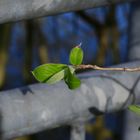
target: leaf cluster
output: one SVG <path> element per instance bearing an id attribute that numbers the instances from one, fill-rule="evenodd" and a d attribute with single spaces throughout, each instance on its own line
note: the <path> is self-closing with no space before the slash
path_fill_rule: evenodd
<path id="1" fill-rule="evenodd" d="M 79 45 L 73 48 L 70 53 L 69 60 L 71 65 L 62 64 L 58 64 L 50 63 L 41 65 L 35 68 L 32 72 L 33 76 L 40 82 L 49 84 L 53 84 L 61 80 L 64 80 L 67 85 L 70 89 L 74 89 L 79 87 L 81 83 L 80 79 L 76 77 L 75 73 L 76 67 L 77 66 L 81 64 L 83 60 L 83 52 Z"/>
<path id="2" fill-rule="evenodd" d="M 80 79 L 77 77 L 76 77 L 75 73 L 76 67 L 82 64 L 83 58 L 83 50 L 79 47 L 81 46 L 76 46 L 71 50 L 69 58 L 69 61 L 71 65 L 62 64 L 58 64 L 50 63 L 41 65 L 36 68 L 32 71 L 33 76 L 40 82 L 49 84 L 53 84 L 60 81 L 60 80 L 64 80 L 67 85 L 69 89 L 75 89 L 79 87 L 81 83 Z M 140 114 L 140 106 L 135 105 L 131 105 L 127 108 L 131 111 L 135 113 Z M 120 70 L 120 68 L 114 69 L 110 69 L 102 68 L 98 67 L 99 70 Z M 140 131 L 140 126 L 139 129 Z"/>

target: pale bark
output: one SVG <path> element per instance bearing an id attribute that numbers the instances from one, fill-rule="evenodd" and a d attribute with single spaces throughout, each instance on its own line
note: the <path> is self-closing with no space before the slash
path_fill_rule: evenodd
<path id="1" fill-rule="evenodd" d="M 131 4 L 132 8 L 132 12 L 130 16 L 129 27 L 129 55 L 128 59 L 132 61 L 136 60 L 140 60 L 140 1 L 136 1 L 138 2 L 134 2 Z M 140 134 L 138 130 L 138 129 L 140 125 L 140 115 L 134 113 L 129 111 L 125 111 L 125 115 L 124 134 L 124 140 L 139 140 L 140 138 Z"/>
<path id="2" fill-rule="evenodd" d="M 65 12 L 80 10 L 100 6 L 110 5 L 116 3 L 133 1 L 135 0 L 0 0 L 0 23 L 23 20 L 28 19 L 34 18 L 51 15 L 57 14 Z"/>
<path id="3" fill-rule="evenodd" d="M 82 83 L 81 87 L 75 90 L 69 90 L 63 81 L 57 84 L 48 86 L 45 84 L 37 84 L 28 86 L 24 88 L 19 88 L 11 90 L 5 91 L 0 92 L 0 102 L 1 124 L 1 139 L 6 139 L 29 134 L 35 133 L 42 130 L 54 128 L 62 125 L 69 124 L 73 123 L 73 121 L 77 122 L 78 121 L 83 122 L 89 120 L 93 115 L 97 115 L 108 112 L 113 112 L 121 110 L 126 108 L 129 104 L 134 103 L 138 103 L 140 100 L 140 73 L 138 72 L 103 72 L 104 71 L 98 72 L 88 72 L 81 75 Z M 124 67 L 135 67 L 140 65 L 140 61 L 120 66 Z"/>
<path id="4" fill-rule="evenodd" d="M 88 72 L 80 76 L 82 80 L 82 84 L 80 88 L 76 90 L 69 90 L 63 82 L 61 82 L 55 85 L 48 86 L 45 84 L 37 84 L 28 86 L 24 88 L 19 88 L 11 90 L 0 92 L 0 129 L 1 135 L 0 139 L 9 139 L 20 136 L 35 133 L 45 129 L 49 129 L 68 124 L 73 124 L 73 121 L 78 122 L 83 123 L 93 117 L 93 115 L 98 115 L 103 113 L 112 112 L 118 111 L 126 108 L 129 104 L 134 103 L 139 103 L 140 99 L 140 72 L 129 73 L 131 72 L 102 72 L 104 71 L 99 72 L 95 71 L 96 72 Z M 112 3 L 130 1 L 134 0 L 89 0 L 84 1 L 78 0 L 73 1 L 73 0 L 66 1 L 58 0 L 31 0 L 27 1 L 19 0 L 0 0 L 0 23 L 15 21 L 49 15 L 58 14 L 64 12 L 72 11 L 100 6 L 108 5 Z M 84 127 L 77 124 L 76 126 L 72 125 L 71 139 L 75 139 L 77 136 L 80 140 L 84 138 Z M 131 63 L 122 65 L 122 67 L 140 67 L 140 61 Z M 131 36 L 138 37 L 135 33 Z"/>
<path id="5" fill-rule="evenodd" d="M 72 128 L 71 131 L 71 135 L 69 136 L 71 136 L 70 140 L 85 140 L 86 136 L 85 138 L 86 134 L 85 136 L 86 133 L 85 130 L 86 132 L 85 127 L 85 122 L 84 124 L 81 120 L 81 122 L 76 122 L 72 124 L 71 123 Z"/>

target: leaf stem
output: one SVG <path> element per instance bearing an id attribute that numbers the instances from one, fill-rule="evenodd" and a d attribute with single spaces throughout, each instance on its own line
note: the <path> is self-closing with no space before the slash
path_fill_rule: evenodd
<path id="1" fill-rule="evenodd" d="M 76 69 L 91 69 L 98 70 L 111 71 L 121 71 L 134 72 L 140 71 L 140 67 L 130 68 L 124 68 L 126 67 L 122 68 L 117 67 L 119 68 L 106 68 L 95 65 L 88 65 L 90 64 L 86 65 L 83 64 L 81 65 L 76 66 Z"/>

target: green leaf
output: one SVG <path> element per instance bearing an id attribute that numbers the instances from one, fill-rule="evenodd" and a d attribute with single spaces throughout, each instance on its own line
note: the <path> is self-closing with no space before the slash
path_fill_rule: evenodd
<path id="1" fill-rule="evenodd" d="M 136 105 L 130 105 L 128 108 L 129 110 L 140 115 L 140 106 Z"/>
<path id="2" fill-rule="evenodd" d="M 46 81 L 47 84 L 53 84 L 63 79 L 65 75 L 65 69 L 62 70 L 55 74 Z"/>
<path id="3" fill-rule="evenodd" d="M 72 66 L 68 66 L 69 69 L 72 74 L 74 74 L 75 70 L 76 69 Z"/>
<path id="4" fill-rule="evenodd" d="M 80 79 L 77 78 L 74 74 L 73 72 L 72 74 L 69 68 L 67 68 L 64 80 L 65 80 L 65 82 L 68 86 L 70 89 L 75 89 L 79 87 L 81 83 Z"/>
<path id="5" fill-rule="evenodd" d="M 32 71 L 32 73 L 36 79 L 40 82 L 45 82 L 43 83 L 47 82 L 47 80 L 57 73 L 61 71 L 65 68 L 67 67 L 67 65 L 61 64 L 54 64 L 50 63 L 48 64 L 44 64 L 39 66 Z M 60 77 L 59 78 L 60 80 Z"/>
<path id="6" fill-rule="evenodd" d="M 83 50 L 78 46 L 76 47 L 75 47 L 71 50 L 69 58 L 70 63 L 73 65 L 80 65 L 82 63 L 83 59 Z"/>

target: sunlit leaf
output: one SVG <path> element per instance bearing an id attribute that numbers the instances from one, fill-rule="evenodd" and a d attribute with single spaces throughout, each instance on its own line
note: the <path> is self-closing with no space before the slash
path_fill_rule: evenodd
<path id="1" fill-rule="evenodd" d="M 63 79 L 65 75 L 65 69 L 64 69 L 60 71 L 55 74 L 49 78 L 46 82 L 48 84 L 53 84 Z"/>
<path id="2" fill-rule="evenodd" d="M 68 66 L 71 73 L 74 74 L 75 70 L 76 69 L 72 66 Z"/>
<path id="3" fill-rule="evenodd" d="M 65 79 L 64 79 L 66 84 L 67 84 L 70 89 L 75 89 L 79 87 L 81 83 L 80 79 L 78 79 L 75 75 L 71 73 L 70 69 L 68 68 L 66 72 L 66 74 Z"/>
<path id="4" fill-rule="evenodd" d="M 61 64 L 54 64 L 50 63 L 48 64 L 44 64 L 39 66 L 32 71 L 32 73 L 36 79 L 40 82 L 47 82 L 48 79 L 57 73 L 61 71 L 65 68 L 67 67 L 67 65 Z"/>
<path id="5" fill-rule="evenodd" d="M 130 105 L 128 108 L 129 110 L 140 115 L 140 106 L 136 105 Z"/>
<path id="6" fill-rule="evenodd" d="M 83 50 L 78 46 L 76 47 L 75 47 L 71 50 L 69 58 L 70 63 L 73 65 L 80 65 L 82 63 L 83 59 Z"/>

